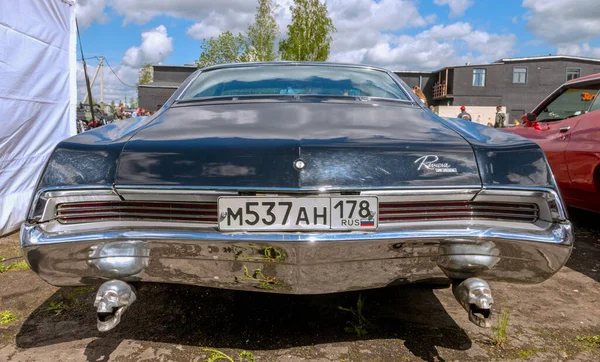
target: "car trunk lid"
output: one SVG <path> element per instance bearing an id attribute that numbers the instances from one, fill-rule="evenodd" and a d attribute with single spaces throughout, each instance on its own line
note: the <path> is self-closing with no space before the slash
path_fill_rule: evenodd
<path id="1" fill-rule="evenodd" d="M 116 180 L 116 185 L 157 185 L 218 188 L 333 188 L 378 188 L 382 187 L 467 186 L 481 185 L 472 148 L 469 143 L 429 112 L 410 104 L 386 102 L 332 101 L 308 102 L 304 101 L 282 102 L 230 102 L 223 104 L 178 105 L 169 109 L 131 138 L 124 148 L 119 163 Z M 305 160 L 306 168 L 298 171 L 293 164 L 298 159 Z"/>

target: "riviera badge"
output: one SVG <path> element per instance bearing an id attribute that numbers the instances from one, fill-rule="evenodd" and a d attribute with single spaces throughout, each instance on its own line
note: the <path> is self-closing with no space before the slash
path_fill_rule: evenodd
<path id="1" fill-rule="evenodd" d="M 458 173 L 457 169 L 452 167 L 449 163 L 438 163 L 439 159 L 438 155 L 427 155 L 421 157 L 414 161 L 415 164 L 419 164 L 417 170 L 426 170 L 433 171 L 437 173 Z"/>

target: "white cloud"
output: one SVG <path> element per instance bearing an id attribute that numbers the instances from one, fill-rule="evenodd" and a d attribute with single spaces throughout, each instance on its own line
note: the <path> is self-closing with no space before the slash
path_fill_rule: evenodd
<path id="1" fill-rule="evenodd" d="M 450 9 L 450 14 L 448 15 L 452 18 L 462 16 L 466 10 L 474 4 L 474 0 L 434 0 L 434 4 L 441 6 L 448 5 Z"/>
<path id="2" fill-rule="evenodd" d="M 330 60 L 334 61 L 356 63 L 367 63 L 377 65 L 385 65 L 401 63 L 407 59 L 397 56 L 402 50 L 393 48 L 391 42 L 395 36 L 391 34 L 405 29 L 426 26 L 432 20 L 431 16 L 423 17 L 417 9 L 416 2 L 405 0 L 384 0 L 377 2 L 370 0 L 330 0 L 328 4 L 329 13 L 337 30 L 333 37 Z M 390 63 L 390 59 L 397 60 Z M 420 64 L 419 67 L 428 67 Z M 409 63 L 415 64 L 416 60 Z"/>
<path id="3" fill-rule="evenodd" d="M 217 36 L 224 31 L 228 30 L 235 34 L 246 30 L 248 24 L 253 21 L 254 13 L 239 13 L 232 9 L 230 9 L 223 13 L 213 12 L 203 20 L 189 27 L 187 31 L 187 35 L 195 39 L 203 39 Z"/>
<path id="4" fill-rule="evenodd" d="M 78 0 L 75 4 L 75 11 L 79 26 L 82 28 L 86 28 L 93 22 L 103 23 L 108 21 L 108 17 L 106 13 L 104 13 L 104 9 L 107 4 L 107 0 Z"/>
<path id="5" fill-rule="evenodd" d="M 127 97 L 128 100 L 137 98 L 137 88 L 125 86 L 121 81 L 131 86 L 135 86 L 138 79 L 138 69 L 124 65 L 113 65 L 113 69 L 117 75 L 119 79 L 110 71 L 109 67 L 105 64 L 103 72 L 104 74 L 104 102 L 109 103 L 114 100 L 115 102 L 122 101 Z M 77 80 L 78 102 L 82 102 L 87 92 L 82 62 L 77 62 Z M 99 74 L 92 89 L 93 102 L 100 102 L 100 76 Z M 92 65 L 88 64 L 87 70 L 90 83 L 97 68 L 96 64 Z"/>
<path id="6" fill-rule="evenodd" d="M 228 30 L 235 34 L 246 30 L 248 25 L 254 20 L 255 12 L 257 3 L 254 3 L 252 7 L 246 6 L 254 1 L 246 0 L 240 0 L 245 6 L 237 6 L 230 8 L 223 8 L 219 7 L 212 11 L 207 15 L 187 29 L 187 35 L 195 39 L 201 40 L 207 38 L 217 36 L 224 31 Z M 275 10 L 275 17 L 280 29 L 280 35 L 284 34 L 287 30 L 287 26 L 291 21 L 291 13 L 289 9 L 294 0 L 275 0 L 276 9 Z"/>
<path id="7" fill-rule="evenodd" d="M 156 28 L 142 33 L 142 44 L 138 47 L 134 46 L 129 48 L 126 52 L 122 60 L 123 64 L 133 67 L 138 67 L 146 63 L 150 63 L 155 64 L 164 61 L 170 54 L 173 50 L 173 38 L 168 36 L 166 26 L 161 25 Z"/>
<path id="8" fill-rule="evenodd" d="M 248 19 L 253 17 L 257 2 L 249 0 L 220 0 L 216 2 L 212 0 L 173 0 L 169 1 L 163 0 L 78 0 L 76 7 L 76 13 L 80 23 L 85 27 L 94 22 L 104 22 L 109 19 L 106 11 L 109 6 L 116 15 L 123 16 L 123 24 L 134 22 L 138 24 L 143 24 L 160 15 L 165 15 L 199 22 L 193 25 L 188 31 L 193 38 L 206 34 L 214 35 L 224 30 L 231 30 L 232 24 L 237 25 L 242 23 L 244 29 Z M 289 6 L 290 0 L 277 0 L 277 2 Z"/>
<path id="9" fill-rule="evenodd" d="M 422 17 L 413 1 L 399 0 L 383 0 L 376 2 L 369 0 L 332 0 L 327 2 L 330 15 L 337 30 L 333 37 L 332 52 L 354 51 L 360 49 L 368 49 L 378 44 L 384 36 L 382 32 L 390 32 L 413 27 L 422 27 L 427 25 L 426 20 Z"/>
<path id="10" fill-rule="evenodd" d="M 437 15 L 435 14 L 430 14 L 426 16 L 425 15 L 425 20 L 427 24 L 432 24 L 436 22 L 437 20 Z"/>
<path id="11" fill-rule="evenodd" d="M 253 13 L 258 2 L 247 0 L 173 0 L 169 1 L 163 0 L 111 0 L 111 7 L 120 15 L 125 17 L 124 22 L 126 23 L 131 21 L 142 24 L 159 15 L 165 15 L 192 20 L 198 20 L 203 19 L 213 13 L 225 13 L 229 10 L 233 10 L 238 13 Z"/>
<path id="12" fill-rule="evenodd" d="M 512 54 L 514 46 L 517 40 L 515 34 L 493 34 L 482 31 L 474 31 L 461 39 L 466 43 L 469 50 L 477 52 L 481 54 L 476 61 L 480 63 L 490 61 L 497 60 L 501 58 L 506 57 Z"/>
<path id="13" fill-rule="evenodd" d="M 221 28 L 215 25 L 213 25 L 207 22 L 199 22 L 201 23 L 196 23 L 190 27 L 186 31 L 187 35 L 194 39 L 199 39 L 197 40 L 205 39 L 218 36 L 221 32 Z M 234 34 L 238 32 L 232 31 Z"/>
<path id="14" fill-rule="evenodd" d="M 551 44 L 563 46 L 570 44 L 585 42 L 598 38 L 600 26 L 600 2 L 596 0 L 595 1 L 583 0 L 524 0 L 522 6 L 529 10 L 526 17 L 528 30 Z"/>
<path id="15" fill-rule="evenodd" d="M 450 43 L 438 42 L 432 39 L 421 39 L 416 37 L 406 36 L 402 36 L 391 42 L 382 42 L 365 52 L 362 62 L 383 66 L 395 70 L 405 70 L 434 69 L 438 68 L 458 62 L 458 57 L 454 48 Z"/>
<path id="16" fill-rule="evenodd" d="M 600 47 L 591 47 L 588 42 L 583 44 L 568 44 L 558 47 L 558 53 L 561 54 L 571 55 L 578 56 L 582 56 L 600 58 Z"/>
<path id="17" fill-rule="evenodd" d="M 460 38 L 464 37 L 468 35 L 472 32 L 472 26 L 468 23 L 462 22 L 458 22 L 448 25 L 436 25 L 418 35 L 421 38 L 428 38 L 436 40 L 445 39 L 449 39 Z"/>
<path id="18" fill-rule="evenodd" d="M 463 22 L 458 22 L 450 25 L 436 25 L 413 36 L 404 35 L 396 36 L 381 34 L 377 40 L 377 44 L 371 47 L 357 50 L 353 49 L 332 54 L 332 60 L 346 62 L 365 63 L 379 65 L 396 70 L 423 70 L 440 68 L 445 66 L 469 63 L 487 63 L 513 54 L 517 36 L 513 34 L 494 34 L 479 30 L 474 30 L 471 24 Z"/>

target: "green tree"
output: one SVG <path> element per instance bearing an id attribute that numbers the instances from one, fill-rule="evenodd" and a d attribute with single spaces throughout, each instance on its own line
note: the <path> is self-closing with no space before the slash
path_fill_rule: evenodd
<path id="1" fill-rule="evenodd" d="M 294 0 L 294 4 L 290 8 L 292 15 L 292 22 L 288 26 L 288 37 L 279 42 L 279 51 L 283 60 L 298 61 L 326 61 L 329 55 L 332 39 L 332 35 L 336 30 L 331 19 L 328 15 L 327 5 L 317 0 Z"/>
<path id="2" fill-rule="evenodd" d="M 249 45 L 252 56 L 256 61 L 271 61 L 276 60 L 275 41 L 279 33 L 279 28 L 274 16 L 277 6 L 273 0 L 259 0 L 255 16 L 254 22 L 248 26 L 247 35 Z"/>
<path id="3" fill-rule="evenodd" d="M 113 109 L 115 108 L 115 102 L 113 99 L 110 104 Z"/>
<path id="4" fill-rule="evenodd" d="M 202 52 L 198 61 L 198 67 L 201 68 L 213 65 L 220 64 L 246 62 L 254 60 L 250 53 L 248 52 L 249 48 L 247 39 L 241 32 L 236 35 L 229 31 L 225 31 L 216 38 L 212 37 L 208 39 L 204 39 L 203 43 L 201 47 Z"/>
<path id="5" fill-rule="evenodd" d="M 151 64 L 147 63 L 139 70 L 139 78 L 137 83 L 138 85 L 142 84 L 146 84 L 152 82 L 153 80 L 153 68 Z"/>

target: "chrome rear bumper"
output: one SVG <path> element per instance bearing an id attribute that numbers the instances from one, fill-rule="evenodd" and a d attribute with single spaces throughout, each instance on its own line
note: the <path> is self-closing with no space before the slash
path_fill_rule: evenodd
<path id="1" fill-rule="evenodd" d="M 550 277 L 566 263 L 572 249 L 573 235 L 570 222 L 540 222 L 535 225 L 520 226 L 514 223 L 500 223 L 491 221 L 418 222 L 399 231 L 384 230 L 366 233 L 223 233 L 195 231 L 141 229 L 134 231 L 124 229 L 63 233 L 48 233 L 38 225 L 24 223 L 21 229 L 21 242 L 25 257 L 32 269 L 50 284 L 61 286 L 96 284 L 109 280 L 175 283 L 222 288 L 295 294 L 318 294 L 383 287 L 398 284 L 444 279 L 460 280 L 472 277 L 518 283 L 539 283 Z"/>

